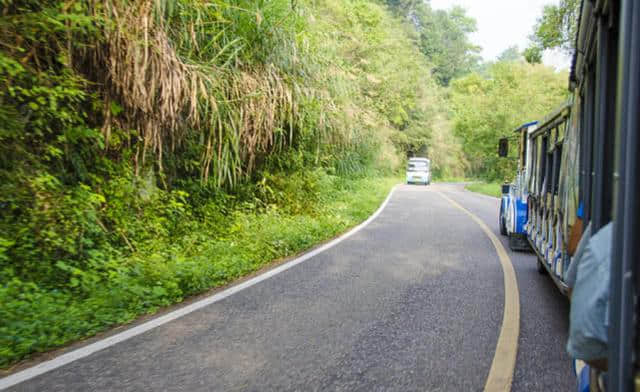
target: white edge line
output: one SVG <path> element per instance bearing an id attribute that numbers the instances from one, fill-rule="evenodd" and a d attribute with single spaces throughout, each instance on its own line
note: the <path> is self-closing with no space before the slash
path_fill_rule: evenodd
<path id="1" fill-rule="evenodd" d="M 0 379 L 0 390 L 3 390 L 58 368 L 141 334 L 226 298 L 236 293 L 272 277 L 301 263 L 329 249 L 353 235 L 375 220 L 386 207 L 398 186 L 396 184 L 378 209 L 366 220 L 342 235 L 319 247 L 294 259 L 264 273 L 213 295 L 124 331 L 57 357 Z"/>

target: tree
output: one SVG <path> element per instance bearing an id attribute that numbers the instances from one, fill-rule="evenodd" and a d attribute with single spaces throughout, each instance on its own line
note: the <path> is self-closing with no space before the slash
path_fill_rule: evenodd
<path id="1" fill-rule="evenodd" d="M 420 6 L 424 2 L 421 0 L 386 0 L 387 5 L 391 7 L 392 10 L 403 13 L 407 10 L 412 10 Z"/>
<path id="2" fill-rule="evenodd" d="M 578 20 L 580 9 L 581 0 L 560 0 L 559 4 L 555 5 L 548 5 L 544 7 L 542 16 L 537 21 L 533 33 L 530 37 L 531 43 L 529 47 L 525 52 L 525 58 L 531 63 L 535 63 L 541 61 L 541 55 L 544 50 L 558 48 L 569 54 L 573 53 L 578 25 Z"/>
<path id="3" fill-rule="evenodd" d="M 450 11 L 426 9 L 425 13 L 419 14 L 422 18 L 422 22 L 419 45 L 421 50 L 434 65 L 433 73 L 441 85 L 448 85 L 452 79 L 459 77 L 470 72 L 479 61 L 480 48 L 472 43 L 469 38 L 470 34 L 476 31 L 476 20 L 466 15 L 465 9 L 460 7 L 453 7 Z"/>
<path id="4" fill-rule="evenodd" d="M 523 54 L 526 61 L 531 64 L 538 64 L 542 63 L 542 51 L 539 47 L 533 46 L 532 46 L 524 50 Z"/>
<path id="5" fill-rule="evenodd" d="M 558 73 L 549 67 L 518 62 L 499 62 L 489 67 L 487 78 L 475 72 L 452 82 L 451 100 L 453 112 L 454 132 L 462 141 L 464 155 L 470 165 L 470 175 L 495 180 L 508 180 L 513 173 L 513 162 L 498 158 L 496 151 L 499 138 L 512 135 L 512 130 L 522 123 L 543 118 L 567 99 L 566 73 Z"/>
<path id="6" fill-rule="evenodd" d="M 479 52 L 481 48 L 471 42 L 469 35 L 477 30 L 475 19 L 467 15 L 464 8 L 455 6 L 449 10 L 433 10 L 427 2 L 412 0 L 386 0 L 387 4 L 398 14 L 408 19 L 418 34 L 417 43 L 422 52 L 433 65 L 432 72 L 440 85 L 447 86 L 451 80 L 469 73 L 476 67 L 480 60 Z"/>
<path id="7" fill-rule="evenodd" d="M 498 56 L 497 61 L 500 62 L 512 62 L 520 60 L 522 56 L 517 46 L 515 45 L 506 49 Z"/>

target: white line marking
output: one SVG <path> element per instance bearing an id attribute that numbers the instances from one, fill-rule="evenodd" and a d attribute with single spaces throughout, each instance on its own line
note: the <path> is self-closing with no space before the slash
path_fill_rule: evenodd
<path id="1" fill-rule="evenodd" d="M 398 186 L 395 186 L 381 205 L 368 219 L 339 237 L 313 250 L 262 274 L 206 298 L 117 334 L 62 355 L 11 375 L 0 379 L 0 390 L 6 389 L 90 355 L 104 349 L 117 344 L 212 304 L 254 285 L 270 278 L 303 262 L 329 249 L 360 231 L 378 217 L 388 204 Z"/>

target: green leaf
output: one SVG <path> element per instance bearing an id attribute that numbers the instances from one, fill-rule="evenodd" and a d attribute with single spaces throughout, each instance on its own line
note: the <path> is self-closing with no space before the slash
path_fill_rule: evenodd
<path id="1" fill-rule="evenodd" d="M 123 109 L 119 104 L 114 101 L 111 101 L 110 106 L 110 110 L 112 115 L 115 116 L 119 115 L 123 110 Z"/>

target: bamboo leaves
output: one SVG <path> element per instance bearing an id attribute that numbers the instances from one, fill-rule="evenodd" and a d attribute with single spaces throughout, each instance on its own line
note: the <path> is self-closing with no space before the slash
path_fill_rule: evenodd
<path id="1" fill-rule="evenodd" d="M 149 151 L 155 156 L 158 169 L 162 171 L 164 150 L 174 151 L 193 133 L 203 133 L 201 180 L 207 182 L 212 172 L 216 186 L 233 185 L 253 172 L 258 158 L 293 142 L 299 118 L 295 102 L 298 81 L 294 78 L 284 78 L 282 70 L 272 63 L 255 63 L 249 67 L 237 67 L 253 38 L 237 33 L 264 25 L 262 12 L 281 11 L 274 5 L 255 11 L 255 20 L 247 26 L 230 26 L 229 22 L 246 22 L 246 8 L 219 1 L 211 5 L 201 5 L 193 2 L 172 0 L 94 0 L 93 9 L 104 13 L 103 17 L 114 22 L 104 30 L 104 43 L 84 52 L 84 59 L 96 72 L 97 82 L 104 86 L 105 108 L 109 110 L 111 102 L 122 103 L 122 113 L 105 112 L 103 130 L 107 139 L 112 128 L 138 129 L 141 141 L 141 164 L 145 165 Z M 288 39 L 295 46 L 295 35 L 289 32 L 290 27 L 274 27 L 269 33 Z M 289 129 L 287 138 L 276 136 L 276 129 Z M 281 15 L 278 20 L 283 20 L 287 15 Z"/>

